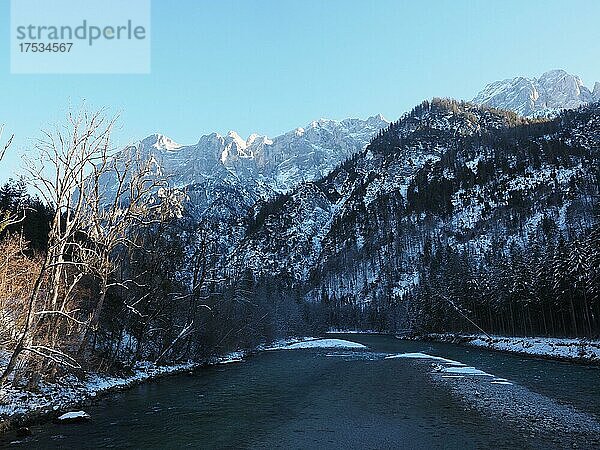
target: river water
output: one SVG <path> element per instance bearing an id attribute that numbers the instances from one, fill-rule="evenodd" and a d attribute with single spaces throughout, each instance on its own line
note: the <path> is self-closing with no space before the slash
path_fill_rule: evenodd
<path id="1" fill-rule="evenodd" d="M 11 434 L 0 437 L 0 445 L 15 448 L 388 448 L 443 448 L 454 449 L 485 448 L 560 448 L 565 447 L 600 448 L 593 428 L 600 418 L 600 368 L 518 356 L 449 344 L 404 341 L 381 335 L 342 335 L 334 337 L 363 343 L 368 349 L 311 349 L 270 351 L 261 353 L 242 362 L 206 368 L 193 373 L 165 378 L 108 396 L 86 409 L 93 419 L 85 424 L 48 424 L 32 427 L 33 436 L 21 441 Z M 388 356 L 418 352 L 460 362 L 495 376 L 449 375 L 436 360 Z M 579 421 L 587 423 L 587 428 L 580 426 Z"/>

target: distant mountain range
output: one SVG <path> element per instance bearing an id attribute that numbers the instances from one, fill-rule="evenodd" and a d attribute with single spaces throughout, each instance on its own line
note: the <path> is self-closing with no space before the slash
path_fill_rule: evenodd
<path id="1" fill-rule="evenodd" d="M 600 101 L 600 82 L 596 82 L 592 91 L 586 87 L 578 76 L 570 74 L 563 70 L 552 70 L 542 74 L 539 78 L 532 78 L 518 77 L 488 84 L 472 101 L 476 104 L 503 109 L 511 110 L 525 117 L 531 117 L 553 115 L 564 109 L 573 109 L 586 104 Z"/>
<path id="2" fill-rule="evenodd" d="M 224 136 L 217 133 L 202 136 L 195 145 L 181 145 L 161 134 L 154 134 L 121 151 L 121 157 L 127 159 L 128 154 L 137 154 L 144 159 L 152 160 L 158 172 L 168 177 L 171 186 L 185 191 L 188 198 L 185 209 L 193 227 L 209 222 L 213 224 L 211 233 L 224 255 L 239 242 L 245 231 L 246 218 L 254 208 L 284 192 L 290 191 L 303 182 L 315 181 L 326 175 L 341 163 L 363 149 L 380 130 L 388 126 L 389 122 L 380 114 L 364 120 L 358 119 L 335 120 L 321 119 L 272 138 L 254 133 L 245 140 L 232 130 Z M 115 191 L 116 178 L 105 180 L 108 191 Z"/>
<path id="3" fill-rule="evenodd" d="M 364 148 L 378 132 L 390 124 L 381 114 L 364 119 L 347 119 L 339 121 L 327 119 L 316 120 L 274 138 L 252 133 L 246 140 L 233 131 L 223 135 L 215 133 L 202 136 L 195 145 L 179 145 L 170 138 L 160 134 L 151 135 L 134 146 L 144 154 L 155 158 L 163 173 L 169 175 L 173 184 L 178 187 L 191 187 L 196 190 L 209 186 L 221 185 L 236 186 L 248 197 L 245 209 L 257 200 L 270 198 L 275 194 L 289 191 L 303 181 L 314 181 L 326 175 L 341 163 Z M 592 91 L 584 86 L 580 78 L 563 70 L 551 70 L 536 78 L 519 77 L 490 83 L 471 101 L 475 104 L 513 111 L 524 117 L 537 117 L 556 114 L 562 109 L 571 109 L 600 100 L 600 83 L 596 83 Z M 208 193 L 203 204 L 214 199 L 214 195 Z"/>
<path id="4" fill-rule="evenodd" d="M 247 220 L 248 213 L 279 194 L 290 192 L 304 182 L 314 182 L 326 176 L 341 164 L 361 151 L 391 123 L 379 114 L 365 119 L 350 119 L 340 120 L 320 119 L 276 137 L 252 134 L 246 140 L 233 131 L 223 135 L 216 133 L 204 135 L 194 145 L 180 145 L 170 138 L 160 134 L 154 134 L 127 148 L 122 152 L 140 152 L 144 157 L 153 158 L 163 175 L 168 175 L 173 186 L 186 190 L 189 196 L 188 209 L 197 220 L 208 218 L 239 224 Z M 600 99 L 600 83 L 596 83 L 592 91 L 585 87 L 579 78 L 562 70 L 552 70 L 536 78 L 518 77 L 489 84 L 471 101 L 479 105 L 510 110 L 524 117 L 555 115 L 562 109 L 572 109 Z M 431 149 L 424 148 L 415 158 L 429 154 Z"/>
<path id="5" fill-rule="evenodd" d="M 318 179 L 328 173 L 341 162 L 365 147 L 376 133 L 390 123 L 382 115 L 376 115 L 365 120 L 357 119 L 348 119 L 340 121 L 325 119 L 315 120 L 303 127 L 297 128 L 279 136 L 271 137 L 253 134 L 245 140 L 232 130 L 224 136 L 214 133 L 202 136 L 197 144 L 182 146 L 165 136 L 158 134 L 152 135 L 141 141 L 137 146 L 144 154 L 151 154 L 165 173 L 170 175 L 174 184 L 181 187 L 202 183 L 208 180 L 233 176 L 249 187 L 255 186 L 257 191 L 283 192 L 292 188 L 300 182 Z"/>

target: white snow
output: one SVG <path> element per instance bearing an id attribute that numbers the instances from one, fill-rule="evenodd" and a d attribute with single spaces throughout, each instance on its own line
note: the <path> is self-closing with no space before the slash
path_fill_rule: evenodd
<path id="1" fill-rule="evenodd" d="M 422 359 L 429 359 L 443 362 L 449 364 L 454 365 L 458 365 L 463 366 L 464 364 L 457 361 L 452 360 L 441 357 L 431 355 L 419 352 L 413 353 L 404 353 L 387 356 L 385 359 L 407 358 Z"/>
<path id="2" fill-rule="evenodd" d="M 592 361 L 600 361 L 600 341 L 555 338 L 535 337 L 530 338 L 522 337 L 504 337 L 492 336 L 492 343 L 482 336 L 477 336 L 467 344 L 473 346 L 491 348 L 491 349 L 531 355 L 557 357 L 567 359 L 584 359 Z"/>
<path id="3" fill-rule="evenodd" d="M 182 146 L 166 136 L 161 134 L 156 134 L 147 138 L 146 138 L 145 142 L 149 143 L 153 141 L 152 147 L 158 150 L 162 150 L 173 151 L 178 149 L 182 147 Z"/>
<path id="4" fill-rule="evenodd" d="M 363 349 L 368 348 L 364 345 L 359 343 L 340 339 L 316 339 L 314 340 L 309 340 L 281 346 L 277 347 L 268 348 L 267 350 L 277 350 L 284 349 L 288 350 L 293 349 L 324 348 L 335 348 L 358 349 Z"/>
<path id="5" fill-rule="evenodd" d="M 469 367 L 465 366 L 466 367 L 447 367 L 442 369 L 442 372 L 454 374 L 466 375 L 485 376 L 494 376 L 481 370 L 477 369 L 473 367 Z"/>
<path id="6" fill-rule="evenodd" d="M 481 161 L 483 157 L 482 155 L 479 155 L 474 159 L 466 162 L 465 165 L 475 174 L 477 174 L 478 166 L 479 162 Z"/>
<path id="7" fill-rule="evenodd" d="M 501 351 L 538 356 L 542 356 L 570 360 L 584 360 L 594 362 L 600 361 L 600 340 L 564 338 L 530 337 L 519 337 L 491 336 L 491 341 L 488 337 L 481 335 L 459 335 L 464 345 L 486 348 Z M 456 336 L 452 334 L 429 334 L 428 338 L 442 342 L 452 342 Z"/>
<path id="8" fill-rule="evenodd" d="M 89 414 L 88 414 L 84 411 L 73 411 L 65 413 L 58 417 L 58 420 L 69 420 L 81 418 L 84 419 L 90 418 Z"/>
<path id="9" fill-rule="evenodd" d="M 382 334 L 381 332 L 373 330 L 369 330 L 347 329 L 341 329 L 331 328 L 330 330 L 325 333 L 326 334 L 378 334 Z"/>
<path id="10" fill-rule="evenodd" d="M 241 362 L 244 360 L 241 358 L 235 358 L 233 359 L 225 360 L 220 362 L 219 364 L 227 364 Z"/>
<path id="11" fill-rule="evenodd" d="M 569 74 L 563 70 L 555 69 L 544 73 L 538 78 L 517 77 L 494 82 L 489 84 L 473 99 L 473 103 L 486 105 L 499 108 L 512 110 L 522 115 L 532 117 L 541 117 L 547 115 L 555 115 L 562 109 L 572 109 L 596 100 L 595 95 L 588 89 L 583 89 L 584 85 L 578 76 Z"/>

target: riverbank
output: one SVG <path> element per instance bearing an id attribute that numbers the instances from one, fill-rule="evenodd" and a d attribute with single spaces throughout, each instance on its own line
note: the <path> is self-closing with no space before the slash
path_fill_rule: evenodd
<path id="1" fill-rule="evenodd" d="M 73 409 L 84 407 L 103 395 L 129 388 L 138 384 L 162 377 L 189 371 L 208 364 L 220 364 L 239 360 L 242 356 L 239 351 L 213 361 L 193 362 L 162 366 L 158 366 L 149 362 L 139 362 L 133 368 L 133 374 L 126 376 L 111 376 L 98 373 L 90 373 L 83 379 L 78 378 L 73 375 L 65 376 L 53 383 L 43 382 L 33 390 L 22 386 L 6 385 L 2 387 L 0 395 L 0 432 L 56 418 L 66 411 Z"/>
<path id="2" fill-rule="evenodd" d="M 446 333 L 442 334 L 429 334 L 417 336 L 414 340 L 425 340 L 458 344 L 489 349 L 499 351 L 566 361 L 596 364 L 600 364 L 600 340 L 557 338 L 535 337 L 515 337 L 475 335 Z M 413 338 L 400 337 L 400 339 L 413 339 Z"/>
<path id="3" fill-rule="evenodd" d="M 313 337 L 284 339 L 261 345 L 250 351 L 238 351 L 200 361 L 193 361 L 169 365 L 159 365 L 149 362 L 139 362 L 134 365 L 132 373 L 126 376 L 114 376 L 98 373 L 88 373 L 84 379 L 71 375 L 63 377 L 51 383 L 43 382 L 33 390 L 21 385 L 15 386 L 8 384 L 0 389 L 0 433 L 16 428 L 55 419 L 65 412 L 86 406 L 103 396 L 163 377 L 188 372 L 202 367 L 239 362 L 252 353 L 269 350 L 276 350 L 315 340 Z M 0 370 L 5 359 L 0 357 Z"/>

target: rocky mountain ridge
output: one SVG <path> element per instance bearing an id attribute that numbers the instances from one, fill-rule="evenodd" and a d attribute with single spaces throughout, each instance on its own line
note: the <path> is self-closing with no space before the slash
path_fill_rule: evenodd
<path id="1" fill-rule="evenodd" d="M 254 134 L 245 139 L 239 136 L 234 130 L 224 135 L 212 133 L 201 137 L 195 145 L 179 145 L 169 138 L 160 134 L 151 135 L 133 147 L 144 155 L 153 157 L 165 175 L 169 176 L 173 185 L 180 187 L 195 185 L 220 177 L 227 178 L 230 174 L 248 187 L 276 192 L 284 192 L 292 188 L 302 181 L 316 179 L 325 175 L 341 162 L 366 146 L 374 134 L 389 123 L 382 115 L 376 115 L 365 120 L 357 119 L 348 119 L 340 121 L 321 119 L 273 138 Z"/>
<path id="2" fill-rule="evenodd" d="M 563 70 L 558 69 L 546 72 L 537 78 L 517 77 L 494 82 L 489 84 L 472 99 L 473 103 L 496 108 L 511 110 L 521 115 L 529 117 L 539 117 L 549 115 L 555 115 L 562 109 L 573 109 L 586 104 L 600 101 L 600 82 L 596 82 L 592 90 L 586 87 L 578 76 L 570 74 Z"/>

